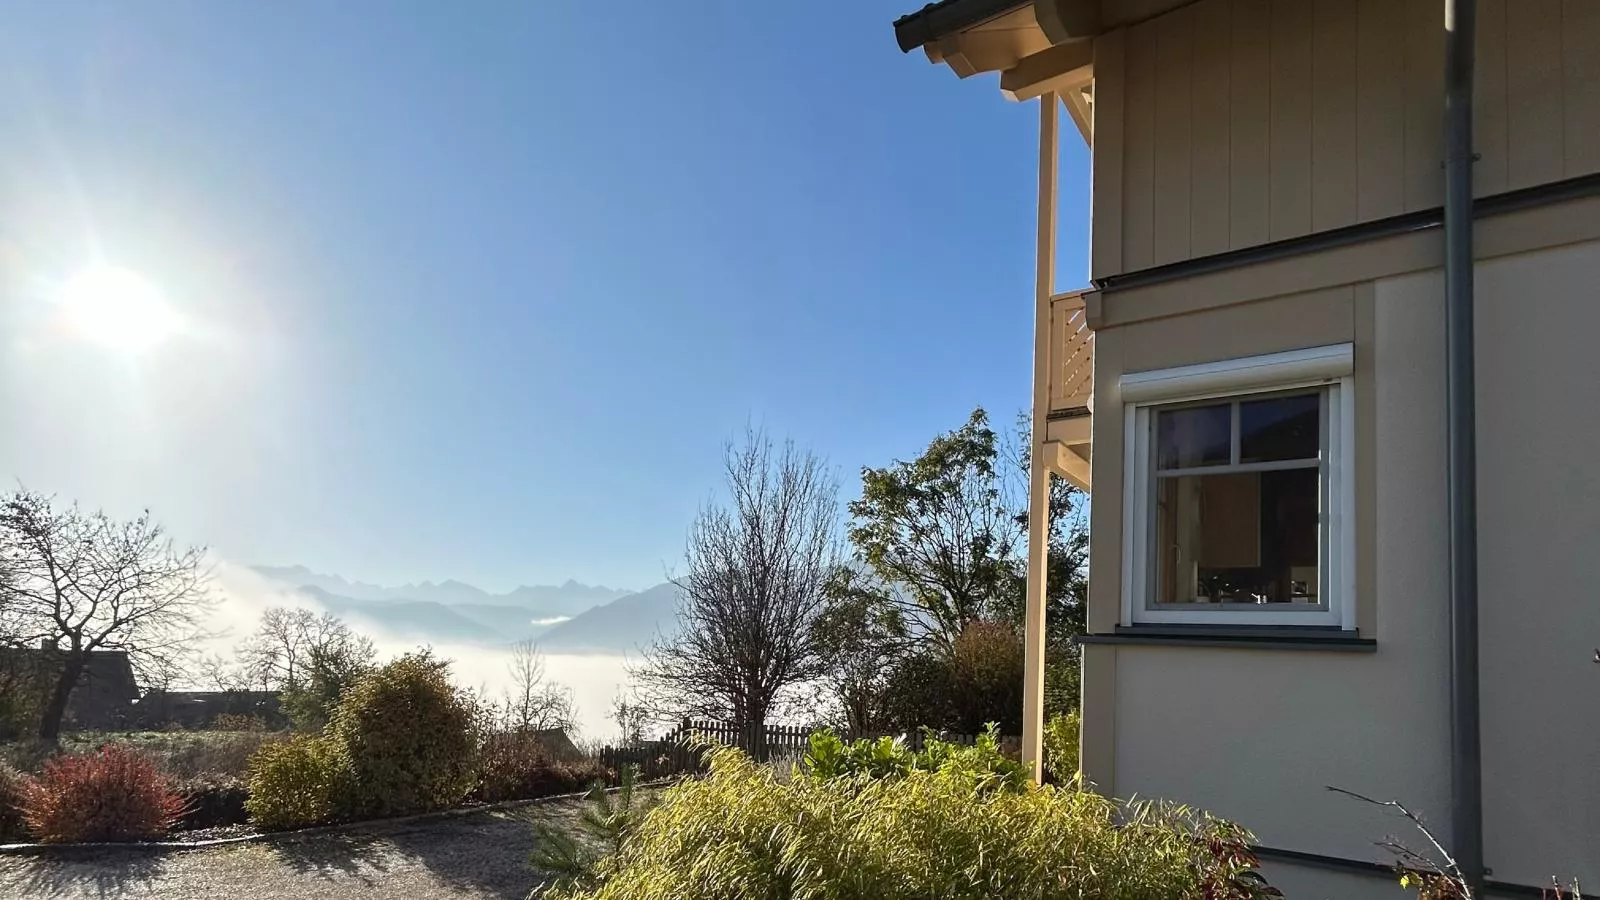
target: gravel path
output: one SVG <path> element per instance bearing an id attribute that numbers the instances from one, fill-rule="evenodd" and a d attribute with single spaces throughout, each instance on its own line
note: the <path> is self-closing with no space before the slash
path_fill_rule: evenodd
<path id="1" fill-rule="evenodd" d="M 559 801 L 551 804 L 390 826 L 374 825 L 352 830 L 203 849 L 159 853 L 139 850 L 91 850 L 40 857 L 0 856 L 0 898 L 162 898 L 166 900 L 303 900 L 308 897 L 335 900 L 446 900 L 521 900 L 543 879 L 526 862 L 534 844 L 529 822 L 532 816 L 571 817 L 579 808 L 577 801 Z"/>

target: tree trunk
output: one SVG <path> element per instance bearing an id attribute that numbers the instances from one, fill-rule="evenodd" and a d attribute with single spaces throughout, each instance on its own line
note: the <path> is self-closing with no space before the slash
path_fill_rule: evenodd
<path id="1" fill-rule="evenodd" d="M 85 657 L 81 653 L 69 652 L 64 657 L 61 670 L 49 700 L 42 712 L 38 736 L 41 741 L 56 743 L 59 738 L 62 722 L 72 693 L 83 673 L 86 663 Z"/>

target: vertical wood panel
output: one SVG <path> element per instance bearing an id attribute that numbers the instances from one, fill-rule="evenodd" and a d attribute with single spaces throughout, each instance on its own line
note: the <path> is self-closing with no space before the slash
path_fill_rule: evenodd
<path id="1" fill-rule="evenodd" d="M 1356 138 L 1356 83 L 1357 27 L 1356 8 L 1343 0 L 1315 0 L 1312 63 L 1312 229 L 1322 230 L 1355 224 L 1357 211 Z"/>
<path id="2" fill-rule="evenodd" d="M 1230 78 L 1230 248 L 1237 248 L 1267 242 L 1270 234 L 1270 162 L 1271 56 L 1269 51 L 1271 6 L 1269 0 L 1234 0 L 1232 7 L 1232 64 Z"/>
<path id="3" fill-rule="evenodd" d="M 1125 66 L 1127 90 L 1124 106 L 1126 143 L 1124 182 L 1123 243 L 1124 271 L 1135 271 L 1152 266 L 1154 257 L 1154 220 L 1155 212 L 1154 177 L 1156 26 L 1152 21 L 1129 28 Z"/>
<path id="4" fill-rule="evenodd" d="M 1091 278 L 1099 278 L 1123 272 L 1122 233 L 1124 193 L 1124 157 L 1126 150 L 1124 119 L 1126 31 L 1120 29 L 1095 39 L 1094 51 L 1092 184 L 1091 189 Z"/>
<path id="5" fill-rule="evenodd" d="M 1311 229 L 1311 197 L 1313 0 L 1273 0 L 1270 15 L 1270 131 L 1269 236 L 1274 240 L 1304 235 Z"/>
<path id="6" fill-rule="evenodd" d="M 1188 259 L 1190 255 L 1191 115 L 1192 7 L 1185 7 L 1156 19 L 1156 61 L 1154 179 L 1155 183 L 1154 262 L 1158 265 Z"/>
<path id="7" fill-rule="evenodd" d="M 1441 205 L 1443 198 L 1443 91 L 1444 37 L 1442 5 L 1438 0 L 1403 0 L 1405 11 L 1405 118 L 1404 129 L 1405 163 L 1404 186 L 1405 210 L 1412 211 Z"/>
<path id="8" fill-rule="evenodd" d="M 1565 178 L 1600 171 L 1600 0 L 1565 0 L 1562 21 L 1562 52 L 1563 74 Z"/>
<path id="9" fill-rule="evenodd" d="M 1563 97 L 1561 51 L 1562 0 L 1519 0 L 1507 16 L 1508 186 L 1509 190 L 1561 179 L 1564 170 Z"/>
<path id="10" fill-rule="evenodd" d="M 1225 251 L 1229 245 L 1230 140 L 1229 135 L 1231 40 L 1231 0 L 1205 0 L 1194 7 L 1193 19 L 1192 94 L 1192 120 L 1191 254 L 1197 257 Z"/>
<path id="11" fill-rule="evenodd" d="M 1474 194 L 1479 197 L 1506 191 L 1507 174 L 1506 35 L 1507 0 L 1478 0 L 1476 63 L 1473 150 L 1480 156 L 1474 166 Z"/>
<path id="12" fill-rule="evenodd" d="M 1404 149 L 1404 7 L 1396 0 L 1360 0 L 1358 8 L 1357 138 L 1358 219 L 1368 221 L 1393 215 L 1403 211 Z"/>

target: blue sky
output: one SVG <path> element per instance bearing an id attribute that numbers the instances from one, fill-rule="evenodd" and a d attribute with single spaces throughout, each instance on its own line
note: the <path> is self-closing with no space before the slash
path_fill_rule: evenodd
<path id="1" fill-rule="evenodd" d="M 123 514 L 147 506 L 179 536 L 241 562 L 296 563 L 378 582 L 456 577 L 495 589 L 568 578 L 643 588 L 678 563 L 689 518 L 717 485 L 722 442 L 752 419 L 829 457 L 852 494 L 859 467 L 909 455 L 980 403 L 1007 422 L 1029 399 L 1037 107 L 1004 101 L 991 76 L 964 81 L 895 46 L 890 23 L 917 0 L 800 3 L 244 2 L 18 3 L 5 9 L 0 56 L 0 471 L 33 487 Z M 51 291 L 96 261 L 130 268 L 158 286 L 184 327 L 137 356 L 65 338 L 52 323 Z M 1061 288 L 1080 284 L 1086 273 L 1087 152 L 1070 130 L 1062 163 Z"/>

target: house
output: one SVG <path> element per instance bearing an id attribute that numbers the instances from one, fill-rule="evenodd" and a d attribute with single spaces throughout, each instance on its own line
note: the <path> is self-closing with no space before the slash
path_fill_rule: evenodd
<path id="1" fill-rule="evenodd" d="M 1386 810 L 1326 790 L 1331 784 L 1419 811 L 1489 896 L 1532 896 L 1554 873 L 1600 883 L 1600 598 L 1600 475 L 1597 471 L 1600 307 L 1600 2 L 1568 0 L 942 0 L 894 23 L 899 44 L 964 77 L 994 72 L 1007 99 L 1038 102 L 1040 127 L 1033 431 L 1036 499 L 1056 476 L 1093 491 L 1081 750 L 1085 775 L 1105 793 L 1191 802 L 1251 827 L 1274 880 L 1293 898 L 1396 896 L 1380 838 L 1427 843 Z M 1092 218 L 1088 289 L 1060 292 L 1054 268 L 1059 139 L 1088 144 Z M 1024 753 L 1039 758 L 1044 553 L 1041 503 L 1033 503 Z"/>
<path id="2" fill-rule="evenodd" d="M 132 717 L 137 727 L 152 730 L 176 727 L 187 729 L 204 729 L 213 727 L 219 716 L 247 717 L 258 720 L 263 728 L 275 730 L 289 727 L 289 720 L 280 707 L 281 693 L 274 690 L 174 691 L 151 689 L 135 704 Z"/>
<path id="3" fill-rule="evenodd" d="M 128 727 L 132 718 L 132 707 L 139 694 L 138 683 L 126 652 L 114 650 L 97 650 L 89 653 L 85 669 L 69 698 L 63 720 L 63 729 L 71 731 L 109 731 Z M 39 693 L 36 703 L 42 705 L 48 692 L 60 676 L 61 652 L 47 644 L 38 648 L 18 647 L 0 648 L 0 671 L 5 672 L 7 684 Z"/>

